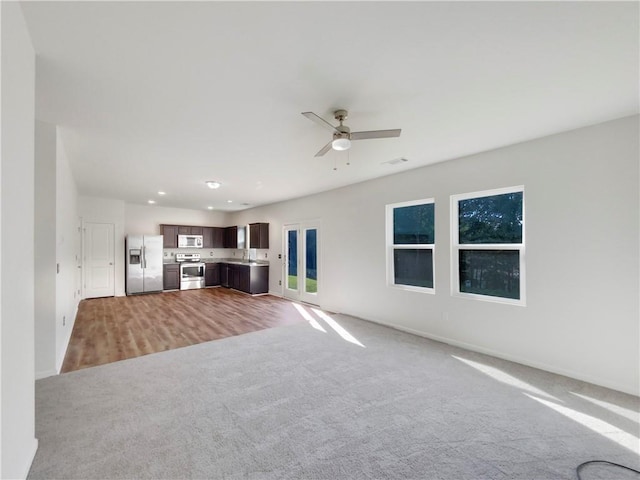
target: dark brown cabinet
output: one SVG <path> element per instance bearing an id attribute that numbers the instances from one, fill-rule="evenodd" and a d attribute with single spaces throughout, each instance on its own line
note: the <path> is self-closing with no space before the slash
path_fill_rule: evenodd
<path id="1" fill-rule="evenodd" d="M 212 248 L 224 248 L 224 239 L 225 229 L 221 227 L 212 227 L 213 231 L 213 241 Z"/>
<path id="2" fill-rule="evenodd" d="M 213 227 L 203 227 L 203 248 L 213 248 Z"/>
<path id="3" fill-rule="evenodd" d="M 235 264 L 230 264 L 220 263 L 220 282 L 222 286 L 235 289 L 250 294 L 255 294 L 268 293 L 269 266 L 254 266 Z"/>
<path id="4" fill-rule="evenodd" d="M 216 286 L 221 284 L 221 280 L 220 271 L 221 273 L 220 265 L 222 264 L 216 263 L 205 263 L 205 286 L 209 287 L 212 286 Z"/>
<path id="5" fill-rule="evenodd" d="M 269 287 L 269 266 L 246 266 L 247 270 L 249 270 L 247 277 L 244 291 L 251 294 L 255 294 L 268 293 Z"/>
<path id="6" fill-rule="evenodd" d="M 269 248 L 269 223 L 253 223 L 249 225 L 250 233 L 249 248 L 264 249 Z"/>
<path id="7" fill-rule="evenodd" d="M 240 277 L 240 266 L 238 265 L 234 265 L 232 264 L 230 269 L 229 270 L 229 282 L 230 288 L 237 289 L 235 290 L 240 290 L 240 284 L 241 286 Z"/>
<path id="8" fill-rule="evenodd" d="M 236 225 L 231 227 L 226 227 L 224 230 L 224 248 L 234 248 L 234 249 L 238 248 L 237 240 L 238 236 L 238 228 Z"/>
<path id="9" fill-rule="evenodd" d="M 178 234 L 181 235 L 203 235 L 203 227 L 199 226 L 178 226 Z"/>
<path id="10" fill-rule="evenodd" d="M 179 227 L 175 225 L 160 225 L 160 232 L 163 237 L 163 248 L 177 248 L 177 238 Z"/>
<path id="11" fill-rule="evenodd" d="M 172 290 L 180 288 L 180 270 L 178 264 L 164 264 L 163 267 L 163 286 L 164 290 Z"/>

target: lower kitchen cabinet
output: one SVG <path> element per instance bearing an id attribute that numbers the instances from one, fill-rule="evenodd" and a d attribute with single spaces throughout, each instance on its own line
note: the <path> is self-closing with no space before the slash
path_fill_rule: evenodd
<path id="1" fill-rule="evenodd" d="M 172 290 L 180 288 L 180 269 L 179 264 L 164 264 L 163 267 L 163 290 Z"/>
<path id="2" fill-rule="evenodd" d="M 220 265 L 222 264 L 216 263 L 205 263 L 205 286 L 208 287 L 213 286 L 217 286 L 221 284 L 221 270 Z"/>
<path id="3" fill-rule="evenodd" d="M 248 293 L 255 294 L 268 293 L 269 283 L 269 266 L 251 266 L 246 268 L 250 269 L 249 279 L 248 280 Z"/>
<path id="4" fill-rule="evenodd" d="M 231 288 L 251 294 L 255 294 L 268 293 L 268 282 L 269 266 L 254 266 L 235 264 L 220 264 L 220 280 L 222 285 L 226 287 Z"/>

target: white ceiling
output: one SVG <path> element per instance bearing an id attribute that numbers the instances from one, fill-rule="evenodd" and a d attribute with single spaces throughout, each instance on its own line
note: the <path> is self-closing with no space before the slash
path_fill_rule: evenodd
<path id="1" fill-rule="evenodd" d="M 81 194 L 109 197 L 142 204 L 153 198 L 161 205 L 197 209 L 235 210 L 297 197 L 566 130 L 638 113 L 638 3 L 584 2 L 401 2 L 256 2 L 45 2 L 22 3 L 37 55 L 37 118 L 62 126 L 63 141 Z M 339 107 L 349 110 L 348 124 L 354 131 L 402 128 L 401 138 L 355 141 L 349 153 L 331 151 L 323 158 L 313 157 L 332 135 L 300 114 L 310 110 L 333 122 L 332 112 Z M 218 180 L 224 185 L 218 190 L 206 189 L 205 180 Z M 409 162 L 393 166 L 382 162 L 407 157 Z"/>

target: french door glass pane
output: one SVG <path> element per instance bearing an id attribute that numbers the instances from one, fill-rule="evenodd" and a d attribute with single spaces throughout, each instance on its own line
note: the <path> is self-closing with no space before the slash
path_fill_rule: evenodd
<path id="1" fill-rule="evenodd" d="M 520 299 L 520 270 L 519 250 L 459 250 L 459 264 L 460 292 L 470 293 L 514 299 Z"/>
<path id="2" fill-rule="evenodd" d="M 397 285 L 405 285 L 430 288 L 433 288 L 433 251 L 430 249 L 394 249 L 394 283 Z"/>
<path id="3" fill-rule="evenodd" d="M 287 256 L 288 260 L 287 275 L 287 288 L 294 290 L 297 290 L 298 286 L 297 257 L 297 230 L 289 230 L 287 233 L 287 241 L 288 249 Z"/>
<path id="4" fill-rule="evenodd" d="M 317 229 L 307 229 L 305 232 L 305 246 L 306 250 L 305 255 L 306 266 L 305 279 L 305 291 L 308 293 L 317 293 Z"/>

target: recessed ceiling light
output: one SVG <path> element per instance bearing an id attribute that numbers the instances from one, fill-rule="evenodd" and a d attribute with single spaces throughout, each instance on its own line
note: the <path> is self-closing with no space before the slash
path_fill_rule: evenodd
<path id="1" fill-rule="evenodd" d="M 231 203 L 234 201 L 231 200 L 227 200 L 227 203 Z"/>
<path id="2" fill-rule="evenodd" d="M 216 181 L 206 181 L 205 183 L 208 187 L 212 189 L 216 189 L 220 187 L 221 185 L 222 184 Z"/>
<path id="3" fill-rule="evenodd" d="M 207 209 L 212 210 L 215 208 L 212 206 L 208 206 Z"/>
<path id="4" fill-rule="evenodd" d="M 154 200 L 148 200 L 148 203 L 150 204 L 154 204 L 157 202 Z"/>
<path id="5" fill-rule="evenodd" d="M 158 191 L 157 194 L 161 196 L 166 195 L 166 192 L 162 191 Z"/>

